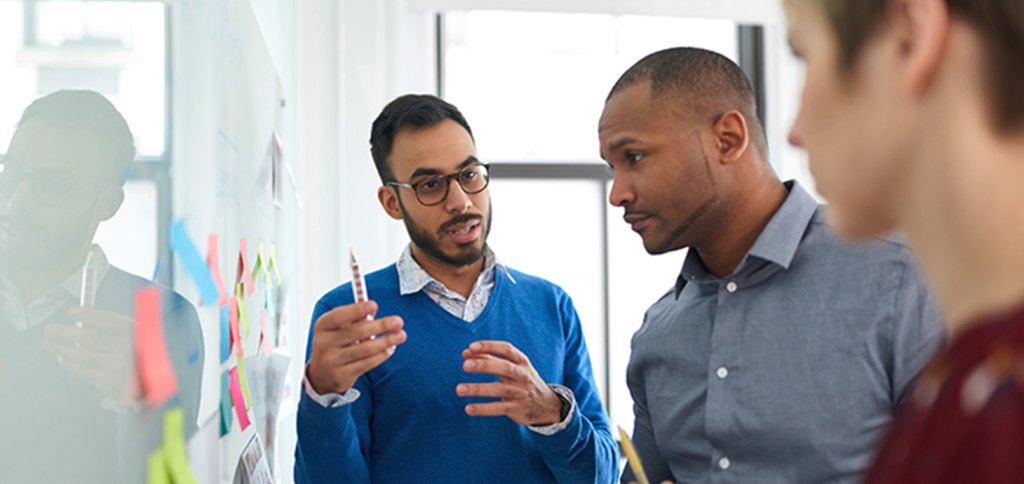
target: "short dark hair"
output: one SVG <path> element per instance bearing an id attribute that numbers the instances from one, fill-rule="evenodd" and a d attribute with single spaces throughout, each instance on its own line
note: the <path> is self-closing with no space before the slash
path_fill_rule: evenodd
<path id="1" fill-rule="evenodd" d="M 1019 0 L 944 0 L 951 15 L 970 24 L 982 40 L 989 108 L 996 129 L 1006 132 L 1013 131 L 1024 126 L 1024 32 L 1024 3 Z M 839 48 L 840 72 L 846 76 L 850 75 L 860 52 L 875 33 L 887 21 L 891 4 L 890 0 L 812 0 L 822 10 L 837 39 Z"/>
<path id="2" fill-rule="evenodd" d="M 687 113 L 694 115 L 702 122 L 715 123 L 722 115 L 731 110 L 739 111 L 746 120 L 753 145 L 763 157 L 767 158 L 767 144 L 765 132 L 757 113 L 756 101 L 750 81 L 738 65 L 723 55 L 707 50 L 688 47 L 679 47 L 662 50 L 646 56 L 631 67 L 622 75 L 610 91 L 607 99 L 628 86 L 644 81 L 650 81 L 652 96 L 659 98 L 667 94 L 678 99 Z"/>
<path id="3" fill-rule="evenodd" d="M 409 94 L 398 97 L 386 106 L 372 124 L 370 143 L 371 147 L 371 154 L 382 182 L 396 181 L 387 160 L 391 152 L 395 136 L 404 128 L 419 129 L 432 127 L 449 118 L 460 125 L 473 137 L 471 129 L 461 112 L 453 105 L 433 95 L 419 95 Z"/>
<path id="4" fill-rule="evenodd" d="M 44 120 L 58 128 L 89 133 L 95 136 L 103 153 L 103 176 L 113 179 L 118 186 L 123 186 L 136 153 L 132 135 L 126 121 L 109 100 L 99 93 L 88 90 L 59 90 L 36 100 L 26 108 L 16 126 L 19 128 L 32 119 L 38 118 Z"/>

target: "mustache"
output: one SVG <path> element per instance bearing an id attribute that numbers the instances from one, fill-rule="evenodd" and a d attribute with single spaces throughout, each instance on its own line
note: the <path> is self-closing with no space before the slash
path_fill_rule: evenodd
<path id="1" fill-rule="evenodd" d="M 12 214 L 8 213 L 9 214 L 0 214 L 0 224 L 9 224 L 20 229 L 26 229 L 30 231 L 35 230 L 40 230 L 42 229 L 40 225 L 30 218 L 23 215 Z"/>
<path id="2" fill-rule="evenodd" d="M 448 230 L 450 227 L 461 224 L 476 220 L 482 221 L 483 219 L 482 215 L 476 214 L 460 214 L 447 221 L 440 226 L 437 233 L 442 233 Z"/>

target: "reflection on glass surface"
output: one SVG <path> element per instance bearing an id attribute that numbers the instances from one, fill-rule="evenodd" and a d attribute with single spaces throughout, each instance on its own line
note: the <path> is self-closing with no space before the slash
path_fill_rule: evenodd
<path id="1" fill-rule="evenodd" d="M 179 407 L 184 413 L 184 438 L 195 432 L 204 351 L 196 309 L 177 293 L 126 272 L 112 262 L 120 259 L 116 243 L 104 247 L 93 243 L 96 231 L 125 206 L 125 179 L 135 155 L 132 134 L 124 118 L 104 96 L 94 91 L 60 90 L 32 102 L 17 121 L 16 128 L 0 164 L 0 416 L 0 470 L 3 482 L 74 482 L 103 483 L 143 481 L 146 458 L 162 441 L 164 411 Z M 177 383 L 176 395 L 164 404 L 148 400 L 140 382 L 141 368 L 137 362 L 154 353 L 156 346 L 136 342 L 135 293 L 141 287 L 155 287 L 166 343 L 157 346 L 166 349 Z M 147 189 L 133 185 L 136 203 Z M 135 206 L 125 212 L 139 216 Z M 146 229 L 143 223 L 132 230 Z"/>

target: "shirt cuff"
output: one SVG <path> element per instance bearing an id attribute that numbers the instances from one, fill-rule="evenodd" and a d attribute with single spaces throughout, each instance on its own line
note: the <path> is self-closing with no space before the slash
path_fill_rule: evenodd
<path id="1" fill-rule="evenodd" d="M 357 400 L 360 395 L 359 391 L 353 387 L 344 394 L 334 393 L 329 393 L 322 395 L 316 392 L 313 388 L 307 376 L 303 375 L 303 385 L 306 393 L 313 401 L 326 408 L 334 408 L 349 404 Z"/>
<path id="2" fill-rule="evenodd" d="M 554 392 L 567 401 L 570 405 L 570 409 L 566 417 L 563 421 L 550 425 L 541 427 L 533 426 L 527 426 L 529 430 L 542 435 L 549 436 L 554 434 L 566 428 L 573 418 L 576 408 L 576 404 L 573 392 L 564 386 L 551 384 L 549 386 Z"/>

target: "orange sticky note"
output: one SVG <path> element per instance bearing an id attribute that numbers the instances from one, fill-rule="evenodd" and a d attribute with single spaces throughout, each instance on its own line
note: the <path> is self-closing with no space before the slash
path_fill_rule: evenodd
<path id="1" fill-rule="evenodd" d="M 269 357 L 272 355 L 272 348 L 271 348 L 269 335 L 267 333 L 267 309 L 263 308 L 261 311 L 261 337 L 260 335 L 261 342 L 265 355 Z"/>
<path id="2" fill-rule="evenodd" d="M 238 319 L 238 307 L 236 299 L 236 296 L 231 296 L 228 303 L 229 315 L 229 321 L 231 340 L 231 344 L 236 347 L 240 347 L 241 344 L 240 339 Z"/>
<path id="3" fill-rule="evenodd" d="M 234 408 L 243 432 L 249 425 L 250 423 L 247 413 L 246 405 L 240 386 L 238 375 L 238 368 L 232 368 L 230 371 L 230 390 Z"/>
<path id="4" fill-rule="evenodd" d="M 238 264 L 238 271 L 236 277 L 236 284 L 243 283 L 247 288 L 246 292 L 248 296 L 251 296 L 255 289 L 247 258 L 247 249 L 246 238 L 242 238 L 240 244 L 240 250 Z"/>
<path id="5" fill-rule="evenodd" d="M 148 402 L 152 406 L 160 406 L 175 394 L 177 389 L 177 382 L 166 343 L 162 322 L 161 293 L 157 286 L 144 286 L 135 290 L 134 301 L 135 333 L 134 338 L 139 376 Z"/>
<path id="6" fill-rule="evenodd" d="M 228 295 L 226 291 L 220 269 L 218 245 L 218 238 L 217 234 L 210 233 L 208 236 L 208 250 L 207 263 L 214 282 L 220 295 L 218 303 L 218 307 L 224 306 L 227 302 Z"/>

